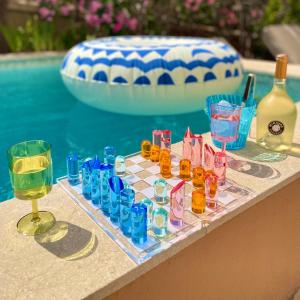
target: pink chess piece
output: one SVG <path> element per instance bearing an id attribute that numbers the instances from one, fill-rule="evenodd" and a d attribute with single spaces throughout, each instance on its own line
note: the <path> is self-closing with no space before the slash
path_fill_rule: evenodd
<path id="1" fill-rule="evenodd" d="M 191 142 L 192 140 L 192 134 L 190 130 L 190 127 L 188 127 L 185 133 L 183 140 L 183 158 L 186 159 L 191 160 L 192 150 Z"/>
<path id="2" fill-rule="evenodd" d="M 203 137 L 199 134 L 193 134 L 191 138 L 191 162 L 192 168 L 198 167 L 202 166 L 202 155 L 203 141 Z"/>
<path id="3" fill-rule="evenodd" d="M 184 213 L 184 207 L 185 187 L 185 181 L 181 181 L 171 190 L 170 195 L 170 222 L 175 226 L 181 227 L 184 223 L 183 221 Z"/>
<path id="4" fill-rule="evenodd" d="M 212 147 L 207 144 L 205 144 L 204 147 L 204 164 L 203 164 L 205 171 L 211 170 L 209 171 L 214 171 L 214 169 L 215 161 L 214 163 L 215 152 Z"/>

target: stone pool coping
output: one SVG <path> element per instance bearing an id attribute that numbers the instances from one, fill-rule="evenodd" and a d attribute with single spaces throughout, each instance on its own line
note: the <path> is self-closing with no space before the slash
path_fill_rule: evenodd
<path id="1" fill-rule="evenodd" d="M 0 62 L 19 62 L 31 60 L 38 60 L 47 58 L 51 60 L 62 58 L 66 53 L 65 51 L 45 51 L 47 52 L 18 53 L 0 54 Z M 272 75 L 274 74 L 275 66 L 275 62 L 271 61 L 256 59 L 250 59 L 242 58 L 242 64 L 245 70 L 250 72 L 261 73 L 266 73 Z M 293 77 L 300 78 L 300 64 L 288 64 L 288 76 Z"/>
<path id="2" fill-rule="evenodd" d="M 67 239 L 50 241 L 48 236 L 35 238 L 22 236 L 16 232 L 15 226 L 18 219 L 30 210 L 30 204 L 19 200 L 13 199 L 0 204 L 0 232 L 1 240 L 6 242 L 0 244 L 0 270 L 0 294 L 7 299 L 19 299 L 43 297 L 47 298 L 71 299 L 82 299 L 94 294 L 97 299 L 103 298 L 109 295 L 138 278 L 161 263 L 202 238 L 231 219 L 245 211 L 300 177 L 300 115 L 298 115 L 294 146 L 291 152 L 284 160 L 275 162 L 261 162 L 254 160 L 266 152 L 250 139 L 248 141 L 248 148 L 228 154 L 241 166 L 236 170 L 228 169 L 228 177 L 239 184 L 249 187 L 257 194 L 251 199 L 242 199 L 229 209 L 228 213 L 215 221 L 207 228 L 203 228 L 180 242 L 141 265 L 136 265 L 88 216 L 81 208 L 77 206 L 59 186 L 55 185 L 52 192 L 40 201 L 40 209 L 53 211 L 59 223 L 68 223 L 70 235 Z M 172 144 L 172 151 L 181 153 L 182 143 Z M 208 133 L 203 135 L 206 142 L 210 142 L 210 134 Z M 297 103 L 298 110 L 300 110 L 300 103 Z"/>

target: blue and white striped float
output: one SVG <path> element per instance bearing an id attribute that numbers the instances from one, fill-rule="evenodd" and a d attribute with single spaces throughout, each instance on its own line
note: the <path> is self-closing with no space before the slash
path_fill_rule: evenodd
<path id="1" fill-rule="evenodd" d="M 112 37 L 82 42 L 71 49 L 65 57 L 61 69 L 61 73 L 65 84 L 72 94 L 81 101 L 97 108 L 113 112 L 138 115 L 157 115 L 187 113 L 205 108 L 205 98 L 210 94 L 234 92 L 242 80 L 242 68 L 239 54 L 229 45 L 223 42 L 210 39 L 144 36 L 127 37 Z"/>

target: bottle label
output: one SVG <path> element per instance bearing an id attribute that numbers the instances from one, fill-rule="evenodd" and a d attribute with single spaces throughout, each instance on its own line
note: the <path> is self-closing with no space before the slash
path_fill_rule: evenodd
<path id="1" fill-rule="evenodd" d="M 271 134 L 275 135 L 279 135 L 283 133 L 284 129 L 284 124 L 282 122 L 278 121 L 271 121 L 268 125 L 268 129 Z"/>

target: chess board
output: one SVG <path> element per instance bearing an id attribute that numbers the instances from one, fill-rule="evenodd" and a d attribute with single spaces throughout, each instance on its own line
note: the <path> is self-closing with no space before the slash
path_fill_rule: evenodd
<path id="1" fill-rule="evenodd" d="M 184 225 L 180 228 L 173 226 L 169 221 L 167 234 L 161 238 L 156 237 L 152 230 L 148 230 L 148 235 L 147 242 L 141 246 L 133 244 L 130 238 L 123 235 L 121 230 L 106 217 L 99 208 L 93 205 L 91 201 L 84 198 L 81 191 L 81 182 L 76 186 L 70 186 L 66 176 L 58 179 L 58 183 L 71 197 L 81 208 L 85 210 L 90 217 L 115 241 L 126 254 L 138 264 L 140 264 L 162 251 L 170 247 L 180 240 L 185 238 L 194 232 L 205 228 L 215 220 L 225 215 L 230 207 L 241 198 L 245 200 L 249 197 L 253 196 L 253 192 L 245 187 L 238 185 L 230 179 L 226 179 L 226 184 L 219 188 L 218 207 L 214 209 L 207 208 L 204 214 L 196 214 L 191 211 L 191 195 L 194 188 L 191 181 L 187 181 L 185 185 L 185 198 Z M 156 179 L 161 178 L 159 163 L 155 163 L 142 157 L 139 153 L 126 158 L 126 174 L 122 177 L 135 191 L 135 202 L 137 203 L 146 198 L 150 198 L 154 204 L 153 208 L 162 207 L 169 212 L 170 210 L 169 201 L 164 205 L 157 204 L 154 198 L 154 191 L 153 184 Z M 180 156 L 172 154 L 172 177 L 166 180 L 168 184 L 168 197 L 172 188 L 178 184 L 181 180 L 179 177 L 179 168 Z"/>

